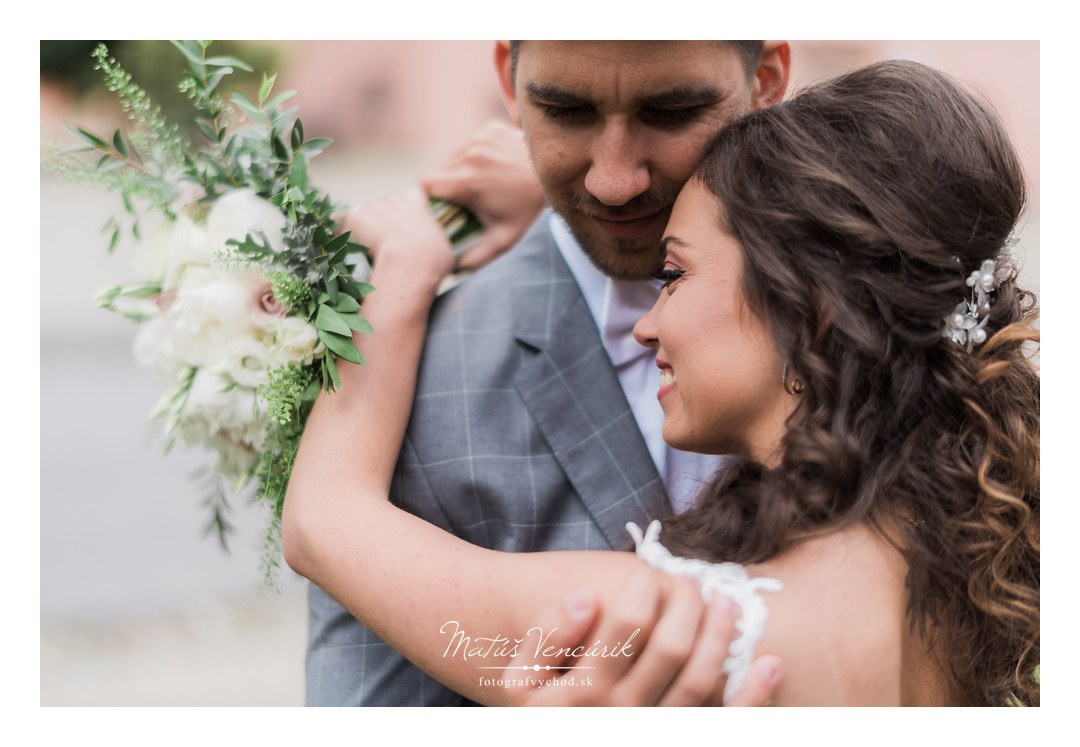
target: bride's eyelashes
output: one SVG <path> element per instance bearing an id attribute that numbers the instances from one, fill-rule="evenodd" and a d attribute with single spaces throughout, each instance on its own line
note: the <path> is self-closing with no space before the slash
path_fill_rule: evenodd
<path id="1" fill-rule="evenodd" d="M 680 278 L 684 274 L 683 270 L 671 268 L 664 268 L 654 273 L 654 278 L 655 278 L 663 282 L 662 290 L 668 288 L 672 283 Z"/>

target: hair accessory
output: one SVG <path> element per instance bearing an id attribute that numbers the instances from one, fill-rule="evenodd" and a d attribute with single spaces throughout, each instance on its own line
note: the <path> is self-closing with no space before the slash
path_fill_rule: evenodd
<path id="1" fill-rule="evenodd" d="M 966 281 L 967 286 L 972 288 L 971 298 L 958 304 L 952 313 L 944 318 L 945 325 L 941 335 L 965 347 L 970 354 L 974 347 L 983 343 L 987 338 L 985 327 L 989 318 L 990 306 L 990 294 L 998 288 L 1003 278 L 997 275 L 995 259 L 988 259 L 983 262 L 978 270 L 973 271 Z M 1004 245 L 1008 247 L 1014 246 L 1018 238 L 1011 235 Z"/>

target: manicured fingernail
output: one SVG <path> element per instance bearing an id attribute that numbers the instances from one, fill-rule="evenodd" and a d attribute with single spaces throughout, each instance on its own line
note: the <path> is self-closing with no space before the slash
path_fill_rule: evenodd
<path id="1" fill-rule="evenodd" d="M 591 588 L 582 588 L 569 595 L 564 602 L 564 609 L 571 615 L 575 617 L 582 617 L 588 614 L 593 610 L 595 603 L 595 594 Z"/>
<path id="2" fill-rule="evenodd" d="M 779 676 L 779 664 L 777 661 L 769 659 L 762 666 L 762 674 L 767 685 L 771 686 L 776 682 Z"/>

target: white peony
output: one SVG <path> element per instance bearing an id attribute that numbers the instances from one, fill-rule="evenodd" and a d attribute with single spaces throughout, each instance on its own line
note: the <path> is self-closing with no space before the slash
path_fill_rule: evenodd
<path id="1" fill-rule="evenodd" d="M 267 348 L 273 368 L 281 367 L 291 362 L 303 365 L 309 365 L 316 356 L 323 352 L 325 345 L 318 339 L 316 329 L 305 320 L 294 316 L 284 316 L 278 318 L 270 329 L 271 335 Z"/>
<path id="2" fill-rule="evenodd" d="M 225 270 L 208 267 L 190 267 L 165 315 L 176 353 L 190 365 L 201 366 L 212 365 L 226 359 L 233 345 L 242 340 L 264 341 L 266 332 L 255 323 L 253 302 L 265 281 L 257 272 L 238 270 Z"/>
<path id="3" fill-rule="evenodd" d="M 286 218 L 279 209 L 248 188 L 227 193 L 216 201 L 207 218 L 207 236 L 211 252 L 227 250 L 226 242 L 231 239 L 242 241 L 248 233 L 257 236 L 262 232 L 275 250 L 280 250 L 281 246 L 282 231 L 286 225 Z"/>
<path id="4" fill-rule="evenodd" d="M 220 436 L 257 450 L 262 446 L 265 436 L 265 408 L 253 388 L 236 385 L 230 375 L 209 369 L 200 369 L 195 375 L 191 383 L 179 428 L 182 439 L 187 443 L 209 445 L 208 440 Z"/>
<path id="5" fill-rule="evenodd" d="M 135 338 L 134 347 L 135 358 L 139 365 L 148 368 L 160 379 L 166 381 L 176 381 L 188 366 L 181 357 L 177 354 L 167 320 L 163 316 L 149 320 L 140 326 Z"/>

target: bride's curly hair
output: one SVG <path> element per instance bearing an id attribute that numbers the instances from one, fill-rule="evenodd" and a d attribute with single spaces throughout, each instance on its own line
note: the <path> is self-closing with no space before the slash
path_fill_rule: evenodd
<path id="1" fill-rule="evenodd" d="M 715 477 L 695 509 L 665 524 L 665 544 L 677 553 L 747 563 L 769 559 L 803 539 L 866 520 L 895 542 L 907 561 L 908 621 L 940 653 L 955 704 L 1039 704 L 1039 376 L 1032 358 L 1037 349 L 1036 298 L 1016 285 L 1016 270 L 1003 250 L 1025 204 L 1021 165 L 996 115 L 947 76 L 917 63 L 893 61 L 868 66 L 803 92 L 780 106 L 745 116 L 717 135 L 695 175 L 722 203 L 721 223 L 744 247 L 743 290 L 749 306 L 767 323 L 782 359 L 804 387 L 773 467 L 742 460 Z M 987 341 L 972 352 L 942 335 L 943 319 L 972 294 L 965 279 L 991 257 L 1009 274 L 991 297 Z"/>

